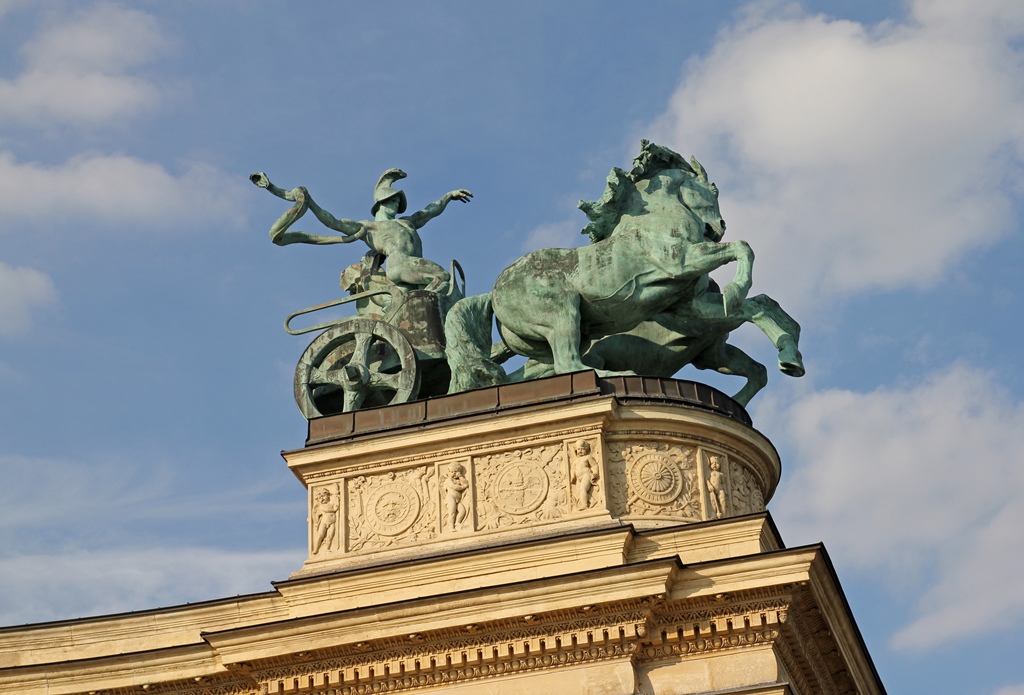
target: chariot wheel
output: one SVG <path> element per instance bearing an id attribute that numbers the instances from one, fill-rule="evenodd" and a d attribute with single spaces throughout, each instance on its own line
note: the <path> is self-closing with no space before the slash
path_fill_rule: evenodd
<path id="1" fill-rule="evenodd" d="M 308 419 L 369 407 L 402 403 L 415 398 L 419 391 L 420 375 L 414 349 L 402 332 L 393 326 L 373 319 L 356 317 L 349 319 L 329 328 L 311 342 L 301 357 L 296 368 L 294 383 L 295 399 L 300 411 Z"/>

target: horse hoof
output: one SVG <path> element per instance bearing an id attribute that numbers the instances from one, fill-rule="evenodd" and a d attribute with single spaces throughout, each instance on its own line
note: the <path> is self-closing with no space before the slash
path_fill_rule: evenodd
<path id="1" fill-rule="evenodd" d="M 801 377 L 805 375 L 805 369 L 802 361 L 802 357 L 798 351 L 794 351 L 795 354 L 788 354 L 784 355 L 780 354 L 779 361 L 779 369 L 786 375 L 794 377 Z"/>

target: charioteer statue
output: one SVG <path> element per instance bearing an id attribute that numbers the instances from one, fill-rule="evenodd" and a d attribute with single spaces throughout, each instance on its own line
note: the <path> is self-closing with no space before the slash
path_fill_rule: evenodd
<path id="1" fill-rule="evenodd" d="M 348 243 L 362 239 L 372 250 L 386 257 L 386 276 L 392 282 L 405 289 L 423 288 L 437 292 L 450 281 L 449 273 L 437 263 L 423 258 L 422 242 L 418 230 L 445 210 L 449 202 L 456 200 L 466 203 L 472 198 L 472 193 L 464 189 L 453 190 L 411 216 L 397 217 L 407 210 L 407 200 L 404 191 L 393 188 L 393 183 L 408 176 L 402 169 L 392 168 L 382 174 L 374 188 L 374 203 L 370 211 L 375 219 L 359 221 L 337 218 L 314 201 L 304 186 L 287 191 L 272 183 L 263 172 L 250 175 L 251 182 L 281 198 L 296 203 L 293 207 L 284 213 L 270 229 L 271 242 L 281 246 L 297 243 L 318 244 Z M 291 230 L 289 229 L 307 210 L 311 210 L 318 220 L 327 227 L 342 234 L 338 237 Z"/>
<path id="2" fill-rule="evenodd" d="M 424 257 L 419 229 L 444 211 L 451 201 L 469 202 L 473 193 L 464 189 L 453 190 L 412 215 L 400 217 L 407 209 L 406 194 L 392 185 L 407 175 L 397 167 L 383 172 L 374 189 L 373 220 L 339 219 L 316 203 L 304 186 L 287 190 L 276 185 L 262 172 L 251 174 L 250 181 L 280 198 L 295 203 L 270 227 L 271 242 L 281 246 L 297 243 L 324 245 L 363 241 L 371 248 L 361 261 L 343 270 L 340 283 L 350 296 L 295 312 L 286 319 L 285 328 L 292 335 L 324 330 L 308 347 L 297 365 L 294 387 L 298 407 L 306 418 L 443 394 L 448 390 L 450 375 L 444 353 L 444 317 L 449 308 L 464 296 L 465 278 L 460 288 L 456 274 L 461 275 L 461 267 L 453 259 L 450 272 Z M 289 325 L 295 317 L 353 302 L 357 316 L 296 329 Z M 341 236 L 310 233 L 289 229 L 309 210 L 327 227 Z"/>
<path id="3" fill-rule="evenodd" d="M 274 244 L 334 244 L 362 240 L 372 249 L 361 263 L 346 269 L 341 281 L 351 296 L 292 314 L 285 325 L 292 334 L 327 329 L 307 348 L 296 370 L 296 400 L 306 418 L 592 368 L 602 375 L 635 374 L 670 378 L 687 364 L 745 378 L 745 385 L 732 397 L 743 406 L 767 383 L 767 368 L 727 341 L 731 332 L 747 321 L 761 329 L 779 352 L 779 369 L 790 376 L 803 376 L 804 367 L 798 347 L 800 326 L 768 295 L 749 296 L 754 255 L 746 241 L 723 241 L 726 226 L 718 206 L 719 191 L 698 161 L 645 140 L 629 171 L 613 167 L 602 198 L 578 204 L 590 222 L 582 229 L 592 243 L 576 249 L 537 249 L 505 268 L 489 293 L 467 297 L 454 276 L 462 270 L 454 260 L 450 272 L 423 257 L 419 229 L 455 200 L 468 203 L 473 194 L 464 189 L 454 190 L 415 214 L 398 218 L 407 208 L 406 196 L 392 185 L 407 175 L 398 168 L 383 173 L 374 190 L 373 220 L 338 219 L 315 203 L 304 187 L 285 191 L 261 173 L 251 175 L 253 183 L 294 204 L 269 230 Z M 358 316 L 295 331 L 288 326 L 294 316 L 354 301 Z M 289 230 L 307 210 L 340 237 Z M 720 288 L 709 273 L 731 262 L 737 265 L 733 279 Z M 520 369 L 508 374 L 502 364 L 514 354 L 528 358 Z M 502 340 L 491 344 L 495 326 Z"/>

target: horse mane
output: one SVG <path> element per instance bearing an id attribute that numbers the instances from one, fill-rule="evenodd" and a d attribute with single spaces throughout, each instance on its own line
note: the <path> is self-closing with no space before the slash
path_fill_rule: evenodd
<path id="1" fill-rule="evenodd" d="M 627 172 L 617 167 L 613 168 L 607 177 L 605 191 L 598 201 L 579 201 L 578 208 L 583 211 L 590 221 L 580 232 L 588 235 L 593 244 L 610 236 L 621 219 L 623 205 L 629 198 L 629 193 L 636 190 L 636 183 L 642 179 L 649 178 L 666 169 L 680 169 L 695 175 L 700 175 L 683 157 L 669 148 L 654 144 L 645 139 L 641 141 L 641 151 L 633 161 L 632 168 Z"/>

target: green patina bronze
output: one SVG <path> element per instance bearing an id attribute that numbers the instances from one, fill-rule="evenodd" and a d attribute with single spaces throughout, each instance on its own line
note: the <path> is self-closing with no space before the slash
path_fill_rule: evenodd
<path id="1" fill-rule="evenodd" d="M 591 221 L 584 229 L 592 243 L 579 249 L 543 249 L 529 253 L 500 274 L 491 293 L 463 300 L 447 314 L 447 357 L 452 370 L 451 392 L 493 384 L 595 368 L 601 375 L 634 374 L 670 376 L 687 364 L 746 377 L 746 384 L 734 397 L 744 406 L 767 381 L 765 368 L 727 341 L 729 332 L 748 320 L 762 329 L 779 351 L 779 366 L 787 375 L 800 376 L 804 371 L 798 347 L 799 326 L 772 298 L 762 295 L 748 299 L 754 253 L 745 241 L 721 242 L 726 228 L 718 205 L 718 190 L 696 158 L 688 161 L 670 149 L 644 141 L 630 171 L 613 168 L 603 195 L 598 201 L 581 201 L 579 206 Z M 733 279 L 721 289 L 708 277 L 711 271 L 735 260 L 737 265 Z M 529 357 L 526 366 L 511 375 L 505 374 L 499 363 L 513 353 Z M 504 349 L 493 349 L 486 339 L 492 315 L 497 322 Z"/>
<path id="2" fill-rule="evenodd" d="M 408 175 L 401 170 L 393 167 L 381 175 L 374 189 L 373 220 L 338 219 L 315 202 L 304 187 L 285 190 L 271 183 L 263 172 L 251 174 L 250 179 L 254 184 L 295 205 L 281 216 L 270 230 L 271 241 L 281 246 L 297 243 L 316 244 L 348 243 L 362 239 L 374 251 L 386 257 L 386 276 L 392 282 L 405 289 L 423 288 L 439 292 L 450 280 L 449 273 L 436 263 L 423 258 L 422 243 L 418 230 L 428 222 L 442 213 L 451 201 L 469 202 L 473 194 L 465 189 L 451 191 L 413 215 L 397 217 L 408 208 L 404 191 L 395 189 L 392 184 Z M 293 231 L 288 229 L 310 209 L 320 222 L 330 229 L 342 233 L 340 237 Z"/>
<path id="3" fill-rule="evenodd" d="M 273 184 L 263 172 L 250 175 L 252 183 L 293 204 L 270 228 L 271 242 L 283 246 L 296 243 L 335 244 L 363 240 L 371 249 L 360 262 L 348 266 L 341 274 L 341 285 L 350 296 L 294 312 L 284 321 L 287 332 L 297 335 L 322 330 L 301 356 L 295 372 L 294 387 L 297 406 L 307 419 L 329 414 L 389 404 L 446 393 L 450 376 L 444 352 L 444 317 L 450 307 L 464 297 L 465 281 L 457 261 L 451 261 L 451 272 L 422 256 L 422 241 L 417 230 L 442 213 L 451 200 L 469 202 L 473 195 L 466 189 L 452 191 L 413 215 L 398 217 L 408 208 L 405 193 L 392 185 L 407 175 L 399 169 L 388 169 L 374 187 L 373 220 L 338 219 L 317 204 L 304 186 L 287 190 Z M 295 318 L 350 303 L 357 315 L 298 329 L 290 325 Z M 289 229 L 310 209 L 319 221 L 342 236 L 316 234 Z"/>
<path id="4" fill-rule="evenodd" d="M 294 204 L 270 229 L 273 243 L 335 244 L 363 240 L 372 251 L 342 273 L 342 284 L 351 296 L 294 313 L 285 324 L 290 333 L 325 329 L 306 350 L 296 371 L 296 399 L 304 416 L 308 417 L 594 368 L 603 376 L 629 374 L 671 377 L 686 364 L 744 377 L 747 382 L 733 397 L 744 406 L 767 382 L 767 369 L 728 341 L 729 333 L 747 321 L 759 327 L 779 351 L 779 369 L 792 376 L 803 376 L 798 324 L 768 295 L 749 296 L 754 254 L 745 241 L 723 242 L 725 227 L 718 204 L 719 191 L 698 161 L 644 140 L 629 172 L 613 167 L 602 198 L 578 204 L 590 221 L 583 230 L 592 242 L 578 249 L 541 249 L 527 254 L 501 272 L 491 292 L 467 298 L 452 276 L 460 269 L 453 260 L 451 273 L 423 256 L 418 229 L 442 212 L 451 200 L 469 201 L 473 194 L 460 188 L 411 216 L 399 217 L 407 207 L 405 194 L 392 185 L 406 174 L 395 168 L 383 173 L 374 190 L 373 221 L 339 220 L 316 204 L 303 186 L 287 191 L 272 184 L 263 173 L 251 175 L 253 183 Z M 288 325 L 296 316 L 353 301 L 358 316 L 296 330 Z M 289 229 L 308 210 L 341 236 L 318 235 Z M 720 289 L 708 273 L 735 261 L 733 279 Z M 509 375 L 501 365 L 515 353 L 528 358 L 524 366 Z M 492 330 L 496 324 L 502 340 L 492 345 Z"/>

